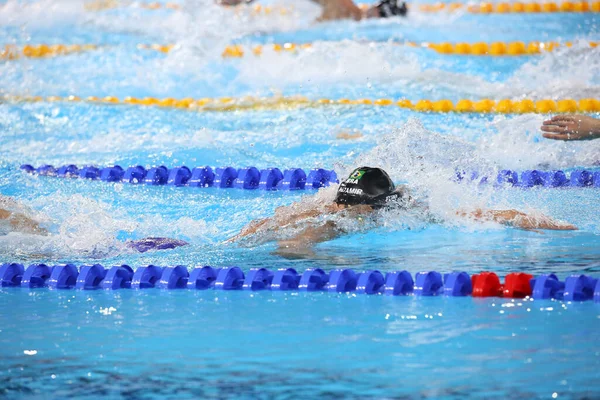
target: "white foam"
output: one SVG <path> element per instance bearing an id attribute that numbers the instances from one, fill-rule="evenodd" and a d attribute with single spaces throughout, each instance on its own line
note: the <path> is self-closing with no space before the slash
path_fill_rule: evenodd
<path id="1" fill-rule="evenodd" d="M 309 49 L 300 51 L 296 54 L 275 51 L 267 46 L 260 57 L 249 55 L 239 60 L 236 65 L 239 71 L 237 81 L 255 87 L 263 87 L 275 81 L 282 87 L 301 84 L 314 85 L 347 83 L 365 85 L 349 90 L 368 92 L 370 85 L 384 84 L 392 91 L 410 92 L 412 87 L 417 90 L 430 86 L 441 92 L 448 91 L 456 93 L 460 96 L 474 98 L 488 97 L 493 99 L 530 97 L 537 98 L 577 98 L 594 97 L 600 90 L 600 48 L 590 48 L 584 40 L 575 43 L 572 48 L 563 48 L 531 58 L 511 75 L 506 82 L 495 82 L 492 77 L 484 78 L 469 73 L 453 72 L 438 63 L 426 67 L 418 52 L 430 52 L 425 49 L 417 50 L 392 43 L 368 43 L 347 40 L 339 42 L 317 42 Z"/>
<path id="2" fill-rule="evenodd" d="M 197 243 L 214 243 L 219 234 L 218 224 L 224 224 L 223 221 L 206 222 L 202 219 L 195 219 L 186 216 L 173 219 L 164 217 L 158 214 L 141 212 L 129 216 L 127 210 L 101 202 L 80 194 L 65 194 L 59 191 L 47 196 L 39 196 L 35 200 L 19 205 L 19 211 L 28 210 L 26 204 L 39 211 L 25 213 L 39 222 L 50 231 L 47 236 L 24 234 L 12 232 L 6 235 L 0 235 L 0 251 L 5 250 L 15 255 L 30 258 L 62 258 L 86 256 L 93 258 L 104 258 L 130 252 L 117 237 L 121 233 L 129 234 L 135 238 L 152 237 L 170 237 L 193 241 Z"/>
<path id="3" fill-rule="evenodd" d="M 84 22 L 86 13 L 82 2 L 77 0 L 63 0 L 59 1 L 47 0 L 40 0 L 32 2 L 28 2 L 17 0 L 8 0 L 0 5 L 0 26 L 13 26 L 27 28 L 47 28 L 68 23 Z"/>

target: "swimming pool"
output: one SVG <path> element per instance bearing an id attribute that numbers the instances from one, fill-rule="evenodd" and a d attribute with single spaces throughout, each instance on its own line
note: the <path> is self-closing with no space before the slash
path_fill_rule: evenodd
<path id="1" fill-rule="evenodd" d="M 600 275 L 598 188 L 503 188 L 452 179 L 457 169 L 491 174 L 503 169 L 598 169 L 600 142 L 559 143 L 543 140 L 537 129 L 545 116 L 536 114 L 421 113 L 395 106 L 343 105 L 223 112 L 199 112 L 161 107 L 62 101 L 13 102 L 0 102 L 0 194 L 17 198 L 53 233 L 48 237 L 14 234 L 0 236 L 0 262 L 64 264 L 225 266 L 307 269 L 311 268 L 395 271 L 494 271 L 503 277 L 510 272 Z M 201 397 L 288 398 L 302 397 L 347 398 L 596 398 L 600 390 L 597 346 L 600 312 L 595 304 L 521 300 L 280 292 L 161 291 L 59 291 L 0 288 L 0 398 L 106 397 L 111 398 Z M 135 5 L 97 12 L 86 11 L 81 2 L 0 2 L 0 36 L 4 44 L 97 44 L 101 48 L 65 56 L 0 61 L 0 94 L 20 96 L 96 96 L 176 98 L 305 96 L 311 99 L 473 99 L 575 99 L 599 97 L 599 50 L 587 44 L 598 39 L 598 13 L 480 15 L 415 12 L 405 20 L 312 24 L 319 10 L 308 2 L 267 3 L 294 8 L 287 15 L 243 12 L 236 16 L 207 2 L 182 3 L 182 10 L 148 10 Z M 271 215 L 276 207 L 300 200 L 311 193 L 136 185 L 27 175 L 18 168 L 23 163 L 63 165 L 224 166 L 335 169 L 342 177 L 358 164 L 379 165 L 428 200 L 436 225 L 413 213 L 390 213 L 381 227 L 356 224 L 350 235 L 316 246 L 314 257 L 290 260 L 273 254 L 274 243 L 245 247 L 222 243 L 253 219 Z M 579 226 L 579 231 L 537 233 L 458 219 L 454 211 L 478 206 L 535 210 Z M 445 55 L 400 43 L 572 41 L 574 46 L 535 56 L 497 57 Z M 312 47 L 295 53 L 265 49 L 261 57 L 221 58 L 224 47 L 233 43 L 250 45 L 286 42 L 312 43 Z M 189 246 L 166 251 L 131 253 L 122 248 L 122 241 L 150 236 L 174 237 L 188 241 Z M 168 54 L 137 48 L 151 43 L 176 45 Z M 318 194 L 323 198 L 334 194 L 329 187 Z"/>

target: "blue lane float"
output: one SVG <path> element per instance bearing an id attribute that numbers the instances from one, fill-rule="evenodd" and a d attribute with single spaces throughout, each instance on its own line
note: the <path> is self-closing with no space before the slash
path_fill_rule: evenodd
<path id="1" fill-rule="evenodd" d="M 566 278 L 565 283 L 565 287 L 563 296 L 563 300 L 570 301 L 584 301 L 593 299 L 595 288 L 598 282 L 598 279 L 583 275 L 573 275 Z"/>
<path id="2" fill-rule="evenodd" d="M 273 271 L 266 268 L 251 268 L 246 275 L 239 267 L 215 268 L 208 266 L 198 267 L 189 272 L 187 267 L 182 265 L 163 267 L 152 265 L 139 267 L 134 271 L 128 264 L 106 268 L 99 264 L 77 267 L 72 264 L 49 266 L 42 264 L 33 264 L 26 268 L 20 263 L 6 263 L 0 265 L 0 287 L 45 288 L 67 290 L 71 289 L 88 290 L 150 289 L 154 288 L 166 290 L 183 289 L 201 290 L 290 291 L 318 291 L 334 293 L 356 293 L 370 295 L 406 296 L 489 297 L 551 299 L 580 302 L 592 300 L 600 304 L 600 280 L 586 275 L 571 275 L 561 282 L 554 274 L 534 276 L 524 273 L 511 273 L 506 276 L 503 284 L 493 272 L 484 272 L 470 276 L 465 272 L 458 271 L 444 274 L 434 271 L 417 272 L 414 279 L 408 271 L 387 272 L 385 276 L 379 271 L 373 269 L 356 273 L 353 269 L 338 269 L 327 272 L 320 268 L 308 269 L 301 274 L 292 268 L 284 268 Z"/>
<path id="3" fill-rule="evenodd" d="M 57 176 L 60 177 L 66 178 L 71 177 L 77 177 L 79 173 L 79 170 L 77 166 L 73 165 L 67 165 L 60 167 L 57 171 Z"/>
<path id="4" fill-rule="evenodd" d="M 96 167 L 92 166 L 88 166 L 80 169 L 79 170 L 78 174 L 80 178 L 85 179 L 95 180 L 99 178 L 100 176 L 100 169 Z"/>
<path id="5" fill-rule="evenodd" d="M 385 280 L 383 275 L 377 270 L 372 271 L 366 271 L 359 274 L 356 286 L 356 292 L 363 294 L 378 294 L 383 292 L 385 287 Z"/>
<path id="6" fill-rule="evenodd" d="M 412 277 L 408 271 L 401 271 L 399 272 L 388 272 L 386 275 L 384 290 L 384 294 L 389 295 L 395 296 L 406 295 L 412 294 L 414 287 L 414 281 Z"/>
<path id="7" fill-rule="evenodd" d="M 562 299 L 564 293 L 565 283 L 560 281 L 555 274 L 550 274 L 548 275 L 543 275 L 539 276 L 532 280 L 531 287 L 532 285 L 532 297 L 535 299 Z"/>
<path id="8" fill-rule="evenodd" d="M 162 275 L 162 268 L 152 265 L 144 267 L 139 267 L 135 272 L 132 278 L 131 287 L 135 289 L 143 289 L 154 288 L 156 284 L 160 279 Z"/>
<path id="9" fill-rule="evenodd" d="M 169 172 L 167 183 L 168 185 L 177 186 L 185 186 L 191 177 L 192 173 L 188 167 L 182 166 L 183 167 L 173 168 Z"/>
<path id="10" fill-rule="evenodd" d="M 353 269 L 345 269 L 343 270 L 334 270 L 330 272 L 329 276 L 329 280 L 327 285 L 326 290 L 330 292 L 339 292 L 337 293 L 351 292 L 355 291 L 358 283 L 358 276 Z"/>
<path id="11" fill-rule="evenodd" d="M 48 280 L 48 287 L 52 289 L 70 289 L 74 288 L 77 282 L 77 278 L 79 274 L 79 272 L 76 266 L 72 264 L 62 265 L 54 266 L 50 277 Z"/>
<path id="12" fill-rule="evenodd" d="M 129 183 L 133 184 L 142 183 L 147 173 L 146 169 L 144 167 L 137 165 L 139 166 L 134 166 L 127 168 L 127 169 L 123 177 L 123 181 Z"/>
<path id="13" fill-rule="evenodd" d="M 52 268 L 44 264 L 31 264 L 25 271 L 21 283 L 21 287 L 26 288 L 38 288 L 45 287 L 49 278 L 50 278 L 52 272 Z"/>
<path id="14" fill-rule="evenodd" d="M 20 286 L 24 273 L 24 267 L 22 264 L 14 263 L 0 265 L 0 287 L 7 287 Z"/>
<path id="15" fill-rule="evenodd" d="M 217 279 L 220 269 L 216 269 L 208 266 L 201 267 L 195 268 L 189 276 L 187 284 L 188 289 L 207 290 L 205 289 L 213 288 Z"/>
<path id="16" fill-rule="evenodd" d="M 215 283 L 215 289 L 222 290 L 242 290 L 245 279 L 245 276 L 242 270 L 238 267 L 230 267 L 228 268 L 223 268 L 220 270 Z"/>
<path id="17" fill-rule="evenodd" d="M 283 173 L 277 168 L 270 168 L 266 169 L 262 169 L 259 184 L 259 189 L 266 190 L 277 190 L 277 183 L 283 179 Z"/>
<path id="18" fill-rule="evenodd" d="M 90 266 L 82 266 L 78 275 L 76 283 L 75 288 L 81 290 L 96 290 L 101 288 L 101 284 L 105 277 L 107 272 L 105 268 L 98 264 L 95 264 Z"/>
<path id="19" fill-rule="evenodd" d="M 51 165 L 43 165 L 34 170 L 36 174 L 43 176 L 56 176 L 56 169 Z M 28 170 L 27 166 L 26 165 L 24 169 L 23 167 L 25 166 L 20 167 L 25 170 Z"/>
<path id="20" fill-rule="evenodd" d="M 215 172 L 215 176 L 213 182 L 213 186 L 219 188 L 232 188 L 234 180 L 238 178 L 238 172 L 235 168 L 229 167 L 225 167 L 223 168 L 216 168 Z"/>
<path id="21" fill-rule="evenodd" d="M 426 272 L 420 272 L 416 274 L 415 279 L 414 294 L 421 296 L 436 296 L 442 294 L 444 291 L 443 277 L 439 272 L 433 271 Z"/>
<path id="22" fill-rule="evenodd" d="M 329 280 L 329 275 L 323 270 L 319 268 L 314 269 L 307 269 L 302 275 L 299 284 L 298 289 L 301 291 L 314 291 L 323 290 L 327 284 Z"/>
<path id="23" fill-rule="evenodd" d="M 106 167 L 100 170 L 100 180 L 106 182 L 118 182 L 122 181 L 124 176 L 125 172 L 122 167 L 118 166 L 112 167 Z"/>
<path id="24" fill-rule="evenodd" d="M 272 283 L 273 277 L 273 272 L 265 268 L 252 268 L 245 277 L 242 287 L 245 290 L 254 290 L 252 291 L 270 289 Z"/>
<path id="25" fill-rule="evenodd" d="M 119 266 L 114 266 L 109 269 L 101 283 L 101 288 L 108 290 L 127 289 L 131 288 L 131 285 L 134 273 L 133 269 L 127 265 L 123 265 Z"/>
<path id="26" fill-rule="evenodd" d="M 214 174 L 213 170 L 209 167 L 197 167 L 192 170 L 191 178 L 188 181 L 188 185 L 192 187 L 212 187 L 214 180 Z"/>
<path id="27" fill-rule="evenodd" d="M 284 291 L 289 290 L 297 290 L 300 282 L 300 277 L 296 270 L 292 268 L 288 268 L 286 269 L 282 268 L 277 270 L 274 274 L 270 288 L 273 290 L 280 290 Z"/>
<path id="28" fill-rule="evenodd" d="M 471 295 L 472 293 L 472 286 L 471 277 L 465 272 L 452 272 L 454 273 L 444 274 L 444 294 L 447 296 L 461 297 Z"/>
<path id="29" fill-rule="evenodd" d="M 187 287 L 188 277 L 189 279 L 189 273 L 186 267 L 181 265 L 173 267 L 165 267 L 160 278 L 158 282 L 157 287 L 163 289 L 183 289 Z"/>
<path id="30" fill-rule="evenodd" d="M 233 182 L 233 187 L 240 189 L 247 189 L 251 190 L 255 189 L 259 187 L 261 174 L 257 168 L 253 167 L 247 168 L 242 168 L 237 171 L 237 176 Z"/>
<path id="31" fill-rule="evenodd" d="M 155 167 L 148 170 L 146 175 L 144 179 L 144 183 L 148 185 L 165 185 L 168 180 L 169 173 L 168 169 L 164 166 Z"/>
<path id="32" fill-rule="evenodd" d="M 306 186 L 306 174 L 303 169 L 295 168 L 295 169 L 287 169 L 283 175 L 283 179 L 277 183 L 277 189 L 282 190 L 304 190 Z"/>
<path id="33" fill-rule="evenodd" d="M 87 166 L 80 169 L 74 165 L 61 166 L 57 171 L 52 165 L 42 165 L 36 169 L 32 165 L 25 164 L 20 167 L 24 172 L 45 176 L 76 177 L 94 180 L 98 179 L 105 182 L 122 182 L 134 184 L 144 184 L 154 186 L 167 185 L 176 186 L 230 188 L 250 190 L 258 189 L 263 190 L 282 190 L 289 191 L 313 189 L 317 189 L 328 186 L 332 183 L 338 183 L 337 175 L 334 171 L 318 168 L 307 172 L 299 168 L 288 169 L 283 172 L 278 168 L 269 168 L 261 170 L 255 167 L 249 167 L 237 169 L 229 166 L 213 169 L 209 167 L 198 167 L 191 169 L 185 166 L 177 167 L 170 169 L 164 166 L 153 167 L 147 170 L 141 166 L 133 166 L 125 169 L 118 165 L 102 168 Z"/>

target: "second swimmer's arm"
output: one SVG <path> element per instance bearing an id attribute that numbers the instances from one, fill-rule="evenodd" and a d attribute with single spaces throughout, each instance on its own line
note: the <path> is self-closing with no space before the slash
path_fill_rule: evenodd
<path id="1" fill-rule="evenodd" d="M 548 230 L 577 230 L 578 228 L 571 224 L 553 220 L 552 218 L 542 215 L 536 216 L 532 216 L 516 210 L 486 210 L 478 209 L 473 212 L 467 213 L 463 211 L 457 213 L 460 215 L 465 216 L 484 221 L 492 221 L 503 224 L 505 225 L 527 230 L 537 229 Z"/>
<path id="2" fill-rule="evenodd" d="M 48 233 L 47 230 L 39 226 L 38 222 L 32 219 L 21 213 L 14 213 L 10 211 L 4 209 L 0 209 L 0 220 L 7 220 L 9 223 L 13 231 L 32 234 L 45 235 Z"/>

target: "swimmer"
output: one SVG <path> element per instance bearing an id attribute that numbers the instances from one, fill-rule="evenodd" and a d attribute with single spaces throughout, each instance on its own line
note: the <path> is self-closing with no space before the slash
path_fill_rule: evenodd
<path id="1" fill-rule="evenodd" d="M 549 120 L 544 121 L 540 129 L 544 132 L 543 137 L 550 139 L 566 141 L 577 140 L 591 140 L 600 138 L 600 120 L 584 115 L 559 115 L 553 117 Z"/>
<path id="2" fill-rule="evenodd" d="M 382 0 L 374 5 L 364 9 L 355 4 L 352 0 L 311 0 L 321 5 L 323 10 L 321 15 L 317 21 L 337 20 L 342 19 L 353 19 L 357 21 L 370 18 L 386 18 L 396 16 L 405 16 L 408 10 L 404 2 L 398 3 L 398 0 Z M 249 4 L 254 0 L 216 0 L 219 5 L 232 6 L 240 4 Z"/>
<path id="3" fill-rule="evenodd" d="M 321 15 L 317 21 L 322 21 L 344 19 L 353 19 L 357 21 L 370 18 L 386 18 L 396 16 L 404 16 L 408 13 L 406 3 L 402 2 L 398 5 L 398 0 L 381 0 L 376 4 L 365 9 L 361 8 L 351 0 L 311 0 L 322 6 L 323 10 Z"/>
<path id="4" fill-rule="evenodd" d="M 28 234 L 34 235 L 49 236 L 48 230 L 42 227 L 39 222 L 26 215 L 23 206 L 13 199 L 9 197 L 0 195 L 0 235 L 6 235 L 12 232 Z M 125 241 L 124 245 L 128 248 L 143 253 L 150 250 L 160 250 L 171 249 L 189 244 L 183 240 L 155 237 L 150 237 L 142 239 Z"/>
<path id="5" fill-rule="evenodd" d="M 395 186 L 387 173 L 379 168 L 361 167 L 354 170 L 347 179 L 340 184 L 335 199 L 321 208 L 303 209 L 297 204 L 276 209 L 274 217 L 253 221 L 241 230 L 238 234 L 227 241 L 236 242 L 260 233 L 275 232 L 285 228 L 304 228 L 301 224 L 309 222 L 307 226 L 290 239 L 278 240 L 278 253 L 282 255 L 297 255 L 317 243 L 333 239 L 347 233 L 332 220 L 324 220 L 317 224 L 318 219 L 323 216 L 337 214 L 341 216 L 360 220 L 380 209 L 409 209 L 420 208 L 426 211 L 427 207 L 415 201 L 410 195 L 406 186 Z M 575 226 L 553 220 L 546 216 L 533 217 L 516 210 L 477 210 L 471 212 L 459 211 L 457 215 L 479 221 L 491 221 L 526 230 L 577 230 Z"/>
<path id="6" fill-rule="evenodd" d="M 241 4 L 249 4 L 253 2 L 255 0 L 215 0 L 215 1 L 218 5 L 227 6 L 235 6 Z"/>

